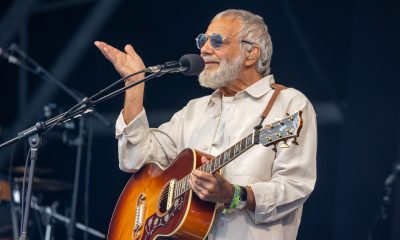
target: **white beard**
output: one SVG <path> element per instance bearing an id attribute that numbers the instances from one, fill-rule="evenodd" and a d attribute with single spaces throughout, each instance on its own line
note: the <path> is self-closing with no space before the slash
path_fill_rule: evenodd
<path id="1" fill-rule="evenodd" d="M 213 71 L 208 71 L 210 70 L 205 69 L 200 73 L 199 78 L 199 82 L 201 86 L 213 89 L 217 89 L 226 86 L 237 78 L 239 73 L 243 69 L 242 64 L 244 60 L 244 54 L 241 54 L 240 56 L 232 60 L 229 59 L 220 61 L 220 65 L 218 69 Z"/>

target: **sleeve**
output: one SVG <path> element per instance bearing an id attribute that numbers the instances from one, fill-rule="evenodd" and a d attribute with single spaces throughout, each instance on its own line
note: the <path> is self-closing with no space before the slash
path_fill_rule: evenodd
<path id="1" fill-rule="evenodd" d="M 277 147 L 278 151 L 272 167 L 272 176 L 270 181 L 266 182 L 258 182 L 250 185 L 254 193 L 256 204 L 255 211 L 249 211 L 249 213 L 255 223 L 269 223 L 284 217 L 302 206 L 312 191 L 314 187 L 316 179 L 316 162 L 317 140 L 317 135 L 316 114 L 310 102 L 307 100 L 302 102 L 301 107 L 289 112 L 302 111 L 303 125 L 297 141 L 300 145 L 295 145 L 288 141 L 289 148 L 281 148 Z"/>
<path id="2" fill-rule="evenodd" d="M 164 167 L 169 166 L 170 160 L 175 158 L 177 153 L 177 143 L 180 132 L 179 126 L 181 119 L 181 114 L 182 110 L 176 113 L 169 122 L 163 124 L 158 128 L 150 128 L 144 108 L 139 115 L 127 125 L 125 123 L 121 112 L 116 122 L 116 129 L 115 134 L 118 142 L 119 167 L 122 171 L 129 172 L 135 172 L 141 168 L 144 165 L 150 162 L 154 162 L 159 164 Z"/>

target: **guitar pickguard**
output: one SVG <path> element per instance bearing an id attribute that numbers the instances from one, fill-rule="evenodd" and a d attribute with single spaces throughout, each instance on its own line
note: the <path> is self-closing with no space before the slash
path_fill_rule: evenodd
<path id="1" fill-rule="evenodd" d="M 173 205 L 166 213 L 161 216 L 160 216 L 156 213 L 155 213 L 147 219 L 146 223 L 145 224 L 144 234 L 142 239 L 148 240 L 152 239 L 152 237 L 156 230 L 162 227 L 166 227 L 170 220 L 181 210 L 184 205 L 184 199 L 185 201 L 184 195 L 181 195 L 181 196 L 175 199 Z"/>

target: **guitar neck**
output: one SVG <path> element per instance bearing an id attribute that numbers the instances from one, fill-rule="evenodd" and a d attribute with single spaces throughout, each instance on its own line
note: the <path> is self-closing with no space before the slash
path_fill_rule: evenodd
<path id="1" fill-rule="evenodd" d="M 259 135 L 258 131 L 256 131 L 244 138 L 240 141 L 232 146 L 228 149 L 209 161 L 196 169 L 209 173 L 215 173 L 223 167 L 232 161 L 237 157 L 257 143 L 258 143 L 258 139 Z M 191 176 L 187 175 L 180 180 L 176 182 L 175 189 L 175 196 L 179 196 L 189 190 L 190 188 L 188 181 Z"/>

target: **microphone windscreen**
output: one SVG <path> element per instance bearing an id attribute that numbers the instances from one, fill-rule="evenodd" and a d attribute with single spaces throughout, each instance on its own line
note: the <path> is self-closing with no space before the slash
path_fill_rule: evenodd
<path id="1" fill-rule="evenodd" d="M 182 72 L 182 74 L 188 76 L 199 75 L 203 70 L 205 66 L 205 63 L 203 59 L 200 55 L 196 54 L 185 54 L 180 58 L 179 62 L 181 62 L 182 66 L 187 66 L 188 68 L 187 70 Z"/>

